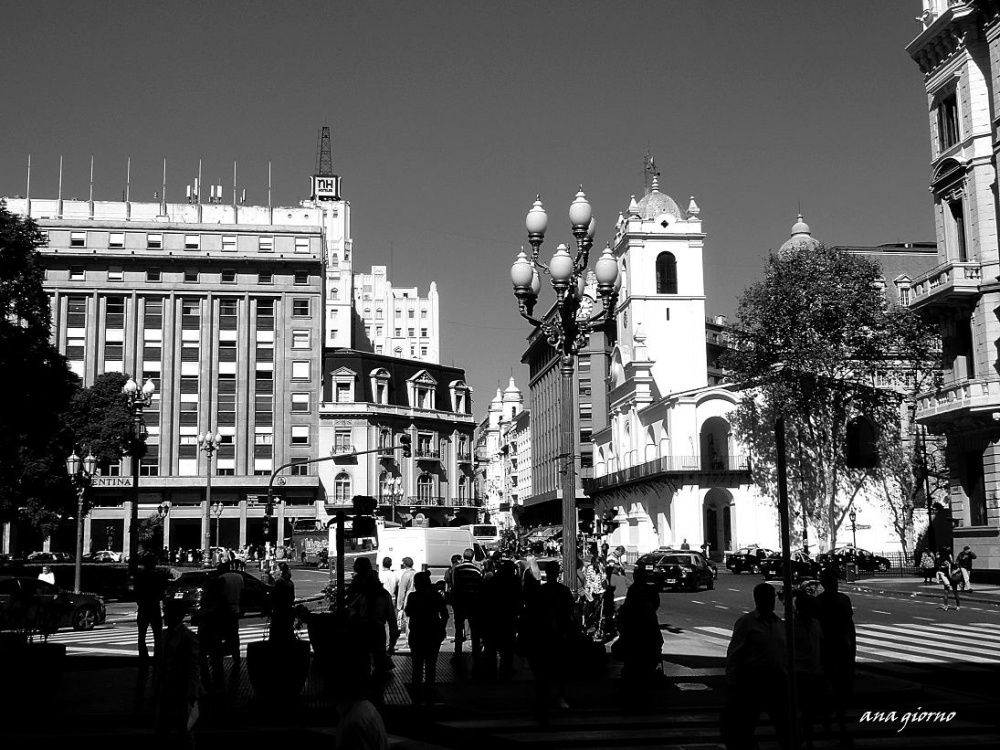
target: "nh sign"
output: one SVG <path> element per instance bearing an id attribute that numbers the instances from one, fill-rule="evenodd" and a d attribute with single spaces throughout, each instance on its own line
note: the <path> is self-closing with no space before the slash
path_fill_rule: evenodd
<path id="1" fill-rule="evenodd" d="M 312 178 L 312 194 L 315 199 L 322 200 L 338 200 L 340 197 L 340 180 L 339 176 L 322 176 L 314 175 Z"/>

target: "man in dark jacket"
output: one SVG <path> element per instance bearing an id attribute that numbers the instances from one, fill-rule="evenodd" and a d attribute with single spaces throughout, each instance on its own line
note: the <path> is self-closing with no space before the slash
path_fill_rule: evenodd
<path id="1" fill-rule="evenodd" d="M 846 707 L 853 689 L 857 646 L 856 628 L 853 618 L 853 606 L 849 597 L 839 591 L 836 569 L 828 568 L 822 571 L 820 579 L 824 590 L 815 598 L 815 617 L 819 621 L 822 632 L 821 660 L 824 675 L 831 689 L 833 707 L 836 713 L 842 742 L 847 742 L 846 717 Z"/>
<path id="2" fill-rule="evenodd" d="M 136 573 L 134 579 L 134 590 L 138 611 L 137 615 L 139 662 L 141 666 L 148 666 L 150 659 L 146 638 L 147 628 L 152 630 L 154 649 L 158 654 L 161 648 L 162 628 L 161 603 L 164 597 L 167 580 L 166 572 L 156 569 L 156 560 L 154 554 L 148 553 L 143 558 L 143 565 Z"/>
<path id="3" fill-rule="evenodd" d="M 462 646 L 466 636 L 466 622 L 468 626 L 468 634 L 471 644 L 474 665 L 479 662 L 482 647 L 479 618 L 483 580 L 483 572 L 474 560 L 474 551 L 468 548 L 463 551 L 463 562 L 455 566 L 452 571 L 452 603 L 455 626 L 455 652 L 453 660 L 458 662 L 461 658 Z"/>
<path id="4" fill-rule="evenodd" d="M 972 592 L 971 583 L 971 571 L 973 566 L 973 562 L 977 557 L 976 553 L 972 551 L 967 544 L 957 556 L 956 561 L 960 569 L 963 580 L 962 585 L 964 591 Z"/>

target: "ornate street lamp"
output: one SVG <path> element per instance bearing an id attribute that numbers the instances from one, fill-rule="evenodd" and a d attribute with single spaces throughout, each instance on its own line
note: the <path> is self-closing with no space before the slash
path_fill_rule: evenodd
<path id="1" fill-rule="evenodd" d="M 396 508 L 403 495 L 402 478 L 400 475 L 387 480 L 386 485 L 386 489 L 391 505 L 391 521 L 396 523 Z"/>
<path id="2" fill-rule="evenodd" d="M 67 473 L 73 483 L 77 493 L 76 544 L 74 578 L 74 593 L 80 593 L 81 589 L 82 565 L 84 530 L 84 502 L 86 489 L 90 486 L 92 478 L 96 471 L 97 459 L 88 450 L 88 455 L 82 461 L 75 451 L 66 460 Z"/>
<path id="3" fill-rule="evenodd" d="M 211 564 L 211 540 L 210 536 L 211 518 L 211 469 L 212 457 L 221 444 L 222 438 L 221 433 L 212 434 L 210 430 L 197 436 L 197 442 L 200 450 L 206 453 L 206 497 L 203 508 L 203 565 L 207 566 Z"/>
<path id="4" fill-rule="evenodd" d="M 547 216 L 538 195 L 527 215 L 526 224 L 531 252 L 530 259 L 522 249 L 511 268 L 511 278 L 520 313 L 533 326 L 541 331 L 560 358 L 561 392 L 561 453 L 564 464 L 562 490 L 563 582 L 575 593 L 577 588 L 576 555 L 575 419 L 573 380 L 576 354 L 588 344 L 589 334 L 613 322 L 621 280 L 618 263 L 608 246 L 594 265 L 592 280 L 587 265 L 596 227 L 591 208 L 581 187 L 568 211 L 576 246 L 575 256 L 561 243 L 547 265 L 538 258 L 547 227 Z M 531 316 L 541 288 L 539 270 L 549 275 L 556 297 L 555 306 L 541 320 Z M 594 280 L 602 306 L 598 313 L 593 312 L 596 300 L 587 289 Z"/>
<path id="5" fill-rule="evenodd" d="M 852 546 L 856 548 L 856 533 L 857 525 L 856 527 L 857 514 L 854 508 L 852 508 L 849 513 L 849 518 L 851 522 L 852 538 Z"/>
<path id="6" fill-rule="evenodd" d="M 220 500 L 219 502 L 213 503 L 211 507 L 212 513 L 216 520 L 215 547 L 220 548 L 220 529 L 221 517 L 224 511 L 224 505 Z"/>
<path id="7" fill-rule="evenodd" d="M 169 541 L 167 525 L 168 521 L 168 517 L 171 505 L 170 501 L 162 501 L 157 507 L 157 511 L 158 515 L 161 520 L 163 545 L 168 563 L 170 558 L 169 549 Z"/>
<path id="8" fill-rule="evenodd" d="M 142 415 L 143 409 L 151 405 L 156 386 L 151 378 L 147 378 L 141 389 L 130 375 L 122 390 L 132 417 L 132 428 L 128 453 L 131 460 L 133 498 L 131 505 L 128 538 L 128 552 L 130 559 L 137 561 L 138 541 L 138 511 L 139 499 L 138 482 L 140 461 L 145 452 L 146 428 Z"/>

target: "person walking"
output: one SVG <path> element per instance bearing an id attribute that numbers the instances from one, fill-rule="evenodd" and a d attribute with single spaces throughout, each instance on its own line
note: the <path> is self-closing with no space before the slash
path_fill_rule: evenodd
<path id="1" fill-rule="evenodd" d="M 974 561 L 977 557 L 976 553 L 971 550 L 970 546 L 966 545 L 958 555 L 956 561 L 959 567 L 962 578 L 962 590 L 972 593 L 971 582 L 971 573 Z"/>
<path id="2" fill-rule="evenodd" d="M 766 712 L 774 726 L 780 746 L 788 750 L 788 684 L 785 648 L 784 623 L 775 613 L 776 590 L 768 583 L 759 583 L 753 590 L 755 609 L 737 618 L 726 656 L 726 677 L 728 696 L 722 717 L 722 734 L 727 750 L 747 750 L 754 747 L 754 734 L 761 713 Z"/>
<path id="3" fill-rule="evenodd" d="M 474 561 L 474 551 L 470 548 L 466 548 L 463 553 L 463 561 L 453 568 L 452 604 L 455 627 L 455 649 L 453 661 L 460 662 L 463 644 L 467 636 L 470 641 L 474 669 L 478 666 L 481 657 L 482 647 L 479 618 L 480 599 L 483 581 L 483 572 Z"/>
<path id="4" fill-rule="evenodd" d="M 161 604 L 164 598 L 167 582 L 166 572 L 157 569 L 155 556 L 150 552 L 143 556 L 142 566 L 137 572 L 133 581 L 134 593 L 137 605 L 137 624 L 139 663 L 142 668 L 148 667 L 150 659 L 146 638 L 146 631 L 151 629 L 155 654 L 160 649 L 163 624 L 161 613 Z"/>
<path id="5" fill-rule="evenodd" d="M 571 664 L 572 647 L 578 632 L 575 616 L 574 600 L 570 589 L 559 581 L 560 565 L 558 561 L 552 560 L 545 564 L 546 582 L 526 594 L 522 623 L 522 639 L 526 656 L 533 674 L 535 683 L 535 699 L 533 708 L 541 723 L 547 723 L 548 709 L 552 700 L 551 689 L 555 686 L 555 705 L 563 709 L 570 708 L 566 698 L 566 683 Z"/>
<path id="6" fill-rule="evenodd" d="M 942 561 L 938 568 L 936 575 L 937 580 L 943 587 L 943 602 L 941 609 L 947 611 L 949 608 L 949 593 L 954 595 L 956 612 L 960 609 L 960 602 L 958 589 L 961 584 L 963 579 L 960 567 L 952 561 L 951 562 L 950 557 Z"/>
<path id="7" fill-rule="evenodd" d="M 643 709 L 647 707 L 657 670 L 661 666 L 663 639 L 659 626 L 657 612 L 650 604 L 643 590 L 646 584 L 639 582 L 631 585 L 627 591 L 625 601 L 619 611 L 617 619 L 618 639 L 612 647 L 613 655 L 623 662 L 621 674 L 621 709 Z"/>
<path id="8" fill-rule="evenodd" d="M 386 556 L 382 560 L 381 568 L 379 571 L 379 578 L 384 588 L 388 591 L 394 602 L 398 599 L 399 576 L 392 568 L 393 561 L 391 557 Z"/>
<path id="9" fill-rule="evenodd" d="M 687 540 L 688 539 L 684 538 L 680 547 L 680 549 L 685 551 L 690 550 L 690 545 Z"/>
<path id="10" fill-rule="evenodd" d="M 164 604 L 166 627 L 163 651 L 156 654 L 158 665 L 155 672 L 154 703 L 155 707 L 154 730 L 160 745 L 165 748 L 194 748 L 194 741 L 191 731 L 200 713 L 199 704 L 203 692 L 200 674 L 199 640 L 183 622 L 186 612 L 186 607 L 183 601 L 171 600 Z"/>
<path id="11" fill-rule="evenodd" d="M 225 652 L 231 654 L 233 667 L 231 673 L 231 679 L 234 687 L 238 682 L 241 666 L 239 627 L 240 608 L 244 582 L 241 574 L 231 569 L 228 561 L 224 561 L 218 564 L 217 569 L 219 576 L 221 603 L 219 610 L 220 635 Z"/>
<path id="12" fill-rule="evenodd" d="M 827 682 L 823 674 L 822 661 L 822 628 L 814 616 L 815 610 L 815 602 L 813 597 L 804 591 L 797 591 L 794 598 L 795 614 L 794 622 L 795 630 L 795 652 L 796 690 L 801 718 L 801 736 L 805 750 L 813 750 L 814 725 L 823 719 L 823 709 L 828 700 Z"/>
<path id="13" fill-rule="evenodd" d="M 517 625 L 522 607 L 522 591 L 516 565 L 513 560 L 502 560 L 496 573 L 484 581 L 481 612 L 481 620 L 483 628 L 484 672 L 489 679 L 495 675 L 502 681 L 510 680 L 514 673 L 513 662 Z"/>
<path id="14" fill-rule="evenodd" d="M 393 649 L 399 636 L 395 604 L 379 580 L 368 558 L 360 557 L 354 561 L 354 578 L 347 589 L 348 635 L 347 641 L 355 646 L 347 657 L 349 664 L 348 673 L 355 672 L 359 679 L 367 680 L 373 673 L 377 681 L 381 680 L 393 666 L 388 654 L 390 645 Z M 387 625 L 389 633 L 387 645 Z"/>
<path id="15" fill-rule="evenodd" d="M 413 561 L 411 557 L 407 556 L 401 560 L 401 571 L 398 580 L 395 598 L 395 604 L 397 612 L 397 621 L 399 634 L 406 635 L 408 626 L 405 611 L 406 602 L 408 597 L 413 590 L 413 580 L 415 573 L 413 566 Z"/>
<path id="16" fill-rule="evenodd" d="M 446 634 L 446 626 L 449 616 L 447 606 L 442 595 L 432 583 L 428 572 L 422 571 L 414 575 L 414 588 L 408 599 L 405 610 L 409 623 L 408 641 L 412 659 L 412 687 L 416 702 L 425 702 L 431 699 L 436 677 L 436 667 L 439 651 Z"/>
<path id="17" fill-rule="evenodd" d="M 849 742 L 846 726 L 846 707 L 853 691 L 857 645 L 856 627 L 853 618 L 853 606 L 849 596 L 837 590 L 839 585 L 836 568 L 827 568 L 822 571 L 820 578 L 823 590 L 816 598 L 814 610 L 822 632 L 821 658 L 823 673 L 829 687 L 842 744 Z M 829 717 L 825 717 L 825 723 L 829 728 Z"/>
<path id="18" fill-rule="evenodd" d="M 295 640 L 294 621 L 294 610 L 295 588 L 290 567 L 284 562 L 280 562 L 278 566 L 279 574 L 276 580 L 271 599 L 271 621 L 269 631 L 269 642 L 285 645 Z"/>
<path id="19" fill-rule="evenodd" d="M 925 549 L 921 554 L 920 565 L 925 584 L 933 583 L 936 573 L 936 566 L 934 556 L 929 549 Z"/>

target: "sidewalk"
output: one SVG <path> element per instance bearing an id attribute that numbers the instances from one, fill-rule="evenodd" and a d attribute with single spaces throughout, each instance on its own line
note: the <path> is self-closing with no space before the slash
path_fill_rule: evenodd
<path id="1" fill-rule="evenodd" d="M 841 582 L 841 589 L 846 593 L 857 591 L 892 596 L 929 598 L 941 601 L 944 588 L 938 583 L 925 584 L 920 577 L 903 578 L 887 577 L 885 578 L 865 578 L 851 583 Z M 963 606 L 967 604 L 976 604 L 995 607 L 1000 606 L 1000 586 L 992 584 L 973 584 L 973 592 L 958 591 Z"/>

